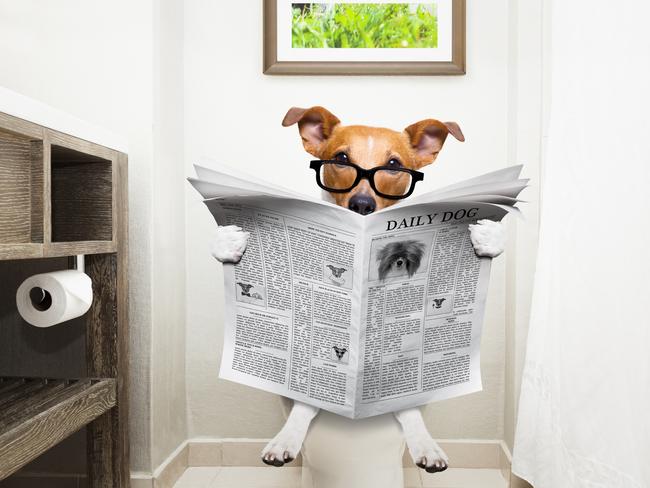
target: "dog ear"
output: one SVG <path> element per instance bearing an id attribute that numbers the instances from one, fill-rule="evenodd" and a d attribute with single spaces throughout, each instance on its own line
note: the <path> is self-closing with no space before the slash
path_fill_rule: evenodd
<path id="1" fill-rule="evenodd" d="M 325 108 L 319 106 L 315 106 L 308 109 L 293 107 L 289 110 L 282 121 L 282 125 L 286 127 L 298 123 L 300 134 L 306 151 L 316 157 L 321 157 L 321 153 L 324 146 L 323 143 L 332 133 L 334 127 L 340 123 L 340 120 Z"/>
<path id="2" fill-rule="evenodd" d="M 409 139 L 416 156 L 417 168 L 430 164 L 436 159 L 439 152 L 442 148 L 448 134 L 452 134 L 455 138 L 461 142 L 465 140 L 463 133 L 457 123 L 453 122 L 443 122 L 433 119 L 427 119 L 415 123 L 407 127 L 405 131 Z"/>

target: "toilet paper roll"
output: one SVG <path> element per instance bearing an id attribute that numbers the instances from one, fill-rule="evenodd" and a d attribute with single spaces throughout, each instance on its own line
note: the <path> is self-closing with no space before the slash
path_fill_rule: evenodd
<path id="1" fill-rule="evenodd" d="M 19 313 L 25 321 L 37 327 L 49 327 L 67 321 L 85 314 L 92 304 L 92 282 L 89 276 L 78 270 L 65 270 L 34 275 L 26 279 L 17 290 L 16 302 Z"/>

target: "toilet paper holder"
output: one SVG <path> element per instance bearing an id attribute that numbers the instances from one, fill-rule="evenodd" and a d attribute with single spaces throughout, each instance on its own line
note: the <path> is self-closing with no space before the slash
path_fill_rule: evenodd
<path id="1" fill-rule="evenodd" d="M 39 287 L 35 287 L 30 290 L 29 295 L 30 300 L 35 309 L 42 311 L 48 310 L 52 305 L 52 295 L 46 290 Z M 70 257 L 73 263 L 73 268 L 81 272 L 85 272 L 85 258 L 83 254 Z"/>
<path id="2" fill-rule="evenodd" d="M 77 255 L 72 258 L 74 261 L 74 268 L 79 271 L 81 272 L 85 272 L 85 257 L 82 253 L 81 255 Z"/>

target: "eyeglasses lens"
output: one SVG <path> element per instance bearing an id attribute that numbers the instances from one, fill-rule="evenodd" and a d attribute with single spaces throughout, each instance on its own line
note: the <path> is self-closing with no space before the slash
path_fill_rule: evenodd
<path id="1" fill-rule="evenodd" d="M 386 195 L 393 196 L 402 196 L 408 192 L 412 183 L 412 177 L 409 173 L 401 171 L 382 170 L 377 171 L 374 176 L 374 181 L 377 191 Z"/>
<path id="2" fill-rule="evenodd" d="M 354 167 L 333 163 L 323 163 L 320 170 L 320 179 L 325 187 L 335 190 L 346 190 L 351 188 L 356 180 L 357 172 Z"/>

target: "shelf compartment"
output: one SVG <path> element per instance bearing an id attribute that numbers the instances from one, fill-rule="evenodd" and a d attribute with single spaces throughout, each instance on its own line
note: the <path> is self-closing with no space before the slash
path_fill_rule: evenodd
<path id="1" fill-rule="evenodd" d="M 51 144 L 51 220 L 52 242 L 92 241 L 113 241 L 113 200 L 112 161 L 104 158 L 59 145 Z"/>
<path id="2" fill-rule="evenodd" d="M 78 379 L 0 378 L 0 480 L 4 479 L 41 454 L 112 408 L 116 405 L 116 379 Z"/>
<path id="3" fill-rule="evenodd" d="M 36 140 L 31 137 L 17 134 L 0 128 L 0 246 L 14 245 L 43 242 L 43 210 L 44 176 L 43 144 L 42 140 Z"/>

